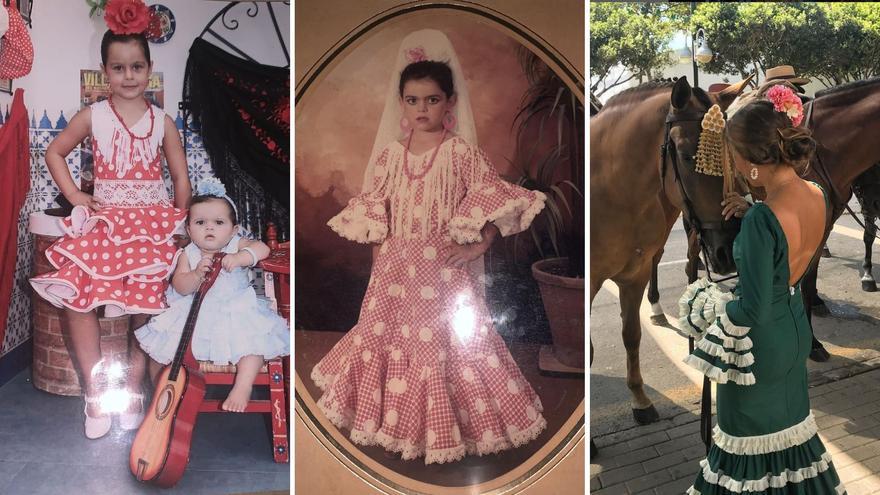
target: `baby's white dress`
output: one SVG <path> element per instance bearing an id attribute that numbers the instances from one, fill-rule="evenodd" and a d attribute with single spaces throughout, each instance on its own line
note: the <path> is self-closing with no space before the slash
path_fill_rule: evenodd
<path id="1" fill-rule="evenodd" d="M 192 341 L 192 353 L 199 361 L 211 361 L 218 365 L 235 364 L 245 355 L 261 355 L 266 359 L 289 355 L 289 330 L 286 320 L 270 309 L 267 301 L 258 299 L 249 279 L 249 267 L 239 267 L 230 272 L 221 269 L 217 279 L 204 298 L 197 320 Z M 167 293 L 169 309 L 153 318 L 134 333 L 145 351 L 158 363 L 169 364 L 175 355 L 192 302 L 193 294 L 183 296 L 169 286 Z M 186 256 L 191 267 L 195 267 L 202 256 L 198 247 L 191 242 L 180 255 Z M 240 236 L 236 235 L 222 251 L 228 254 L 237 253 Z"/>

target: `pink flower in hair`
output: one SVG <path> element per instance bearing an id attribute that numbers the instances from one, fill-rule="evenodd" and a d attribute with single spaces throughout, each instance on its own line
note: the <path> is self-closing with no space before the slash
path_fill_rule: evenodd
<path id="1" fill-rule="evenodd" d="M 794 126 L 799 126 L 803 118 L 803 106 L 800 99 L 789 87 L 782 85 L 775 85 L 766 93 L 766 97 L 774 104 L 774 110 L 785 113 L 791 120 Z"/>
<path id="2" fill-rule="evenodd" d="M 428 60 L 427 56 L 423 47 L 419 46 L 419 47 L 410 48 L 405 51 L 405 54 L 409 63 L 413 63 Z"/>

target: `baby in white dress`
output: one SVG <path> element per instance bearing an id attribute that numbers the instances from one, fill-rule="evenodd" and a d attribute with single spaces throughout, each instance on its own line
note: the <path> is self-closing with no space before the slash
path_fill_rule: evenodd
<path id="1" fill-rule="evenodd" d="M 204 297 L 192 339 L 192 352 L 196 359 L 221 364 L 237 364 L 235 384 L 221 407 L 226 411 L 243 412 L 249 401 L 254 380 L 265 359 L 289 355 L 289 330 L 286 321 L 271 310 L 266 302 L 259 300 L 250 284 L 248 269 L 269 255 L 270 249 L 261 241 L 244 239 L 239 235 L 235 208 L 225 195 L 225 188 L 220 183 L 215 194 L 194 195 L 190 207 L 186 227 L 192 242 L 178 253 L 168 295 L 169 309 L 153 318 L 135 333 L 143 349 L 151 357 L 150 370 L 154 383 L 162 366 L 172 361 L 178 346 L 194 294 L 210 270 L 213 253 L 225 252 L 220 275 Z"/>

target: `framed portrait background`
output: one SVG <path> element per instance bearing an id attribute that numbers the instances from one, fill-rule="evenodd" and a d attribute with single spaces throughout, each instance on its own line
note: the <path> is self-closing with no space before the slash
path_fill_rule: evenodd
<path id="1" fill-rule="evenodd" d="M 552 9 L 523 2 L 362 2 L 354 6 L 341 0 L 296 2 L 296 145 L 295 168 L 296 233 L 294 338 L 296 399 L 295 408 L 297 489 L 317 493 L 325 489 L 311 472 L 323 471 L 348 493 L 402 492 L 407 493 L 460 493 L 465 486 L 474 493 L 569 493 L 559 489 L 584 491 L 584 402 L 583 377 L 553 378 L 538 372 L 536 344 L 528 333 L 542 333 L 541 324 L 504 327 L 504 320 L 542 303 L 536 292 L 525 301 L 496 293 L 492 317 L 518 365 L 540 395 L 565 389 L 565 400 L 544 400 L 548 428 L 529 448 L 521 447 L 497 456 L 470 456 L 450 464 L 425 466 L 423 460 L 406 461 L 384 458 L 380 447 L 358 447 L 322 415 L 316 403 L 321 394 L 308 375 L 311 368 L 356 322 L 371 271 L 371 248 L 345 240 L 325 225 L 359 192 L 384 102 L 391 68 L 403 37 L 419 29 L 437 29 L 446 34 L 458 55 L 469 90 L 479 143 L 501 176 L 513 182 L 518 177 L 516 119 L 533 83 L 525 65 L 549 70 L 583 106 L 584 4 L 576 1 L 555 2 Z M 487 258 L 487 280 L 510 280 L 494 272 L 498 265 Z M 504 255 L 493 250 L 486 258 Z M 463 468 L 471 475 L 460 476 Z"/>

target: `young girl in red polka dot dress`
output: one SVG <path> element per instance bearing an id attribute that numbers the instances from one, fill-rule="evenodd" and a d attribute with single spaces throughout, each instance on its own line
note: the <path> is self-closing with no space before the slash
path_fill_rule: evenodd
<path id="1" fill-rule="evenodd" d="M 324 392 L 317 404 L 336 426 L 349 429 L 351 441 L 363 445 L 380 445 L 409 459 L 424 457 L 425 464 L 455 461 L 467 455 L 484 455 L 516 447 L 536 438 L 546 426 L 539 397 L 523 376 L 501 337 L 493 327 L 478 277 L 468 269 L 469 262 L 479 259 L 499 233 L 506 236 L 525 230 L 544 205 L 544 196 L 501 180 L 484 152 L 475 145 L 475 134 L 468 95 L 455 54 L 446 36 L 434 29 L 415 32 L 404 40 L 392 82 L 367 179 L 366 192 L 351 199 L 346 208 L 328 223 L 341 236 L 362 243 L 380 243 L 358 322 L 312 370 L 311 377 Z"/>
<path id="2" fill-rule="evenodd" d="M 184 151 L 174 122 L 163 110 L 149 103 L 144 96 L 152 66 L 147 39 L 141 32 L 119 32 L 108 30 L 103 37 L 101 46 L 102 68 L 109 81 L 112 96 L 78 112 L 46 151 L 46 162 L 53 178 L 66 198 L 75 206 L 71 215 L 60 222 L 65 235 L 47 249 L 45 255 L 56 270 L 30 279 L 35 291 L 54 305 L 64 309 L 70 332 L 71 353 L 81 373 L 85 398 L 85 433 L 88 438 L 100 438 L 111 428 L 111 412 L 119 412 L 119 424 L 122 429 L 136 429 L 142 420 L 143 398 L 141 386 L 146 364 L 145 353 L 135 344 L 130 347 L 128 364 L 101 362 L 97 309 L 103 307 L 106 317 L 131 315 L 131 329 L 141 327 L 151 315 L 163 312 L 166 308 L 165 292 L 176 249 L 172 236 L 184 222 L 191 191 Z M 72 179 L 64 157 L 87 136 L 91 136 L 94 159 L 94 195 L 79 190 Z M 108 394 L 100 386 L 121 370 L 127 370 L 126 390 Z M 168 164 L 174 187 L 173 204 L 167 192 L 162 173 L 162 156 Z"/>

